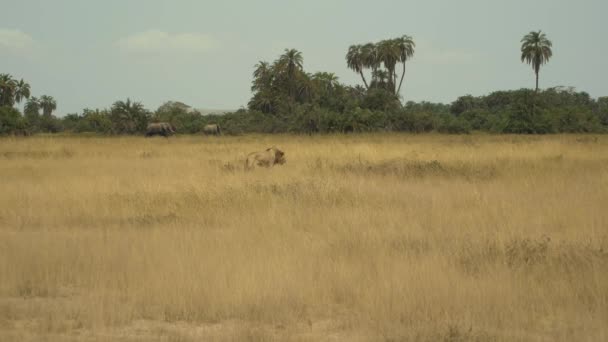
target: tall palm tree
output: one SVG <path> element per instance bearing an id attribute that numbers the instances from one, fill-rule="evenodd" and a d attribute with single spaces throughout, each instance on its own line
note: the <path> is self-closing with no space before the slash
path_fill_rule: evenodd
<path id="1" fill-rule="evenodd" d="M 406 61 L 412 57 L 413 57 L 415 48 L 415 44 L 411 36 L 405 35 L 395 40 L 400 53 L 399 59 L 403 65 L 403 70 L 401 78 L 398 89 L 396 94 L 399 94 L 404 79 L 406 68 Z"/>
<path id="2" fill-rule="evenodd" d="M 15 93 L 17 86 L 17 82 L 13 79 L 11 75 L 7 74 L 0 74 L 0 106 L 13 106 Z"/>
<path id="3" fill-rule="evenodd" d="M 400 52 L 399 48 L 395 39 L 389 39 L 378 42 L 378 58 L 384 65 L 387 70 L 388 74 L 388 90 L 395 94 L 395 86 L 396 80 L 395 67 L 400 58 Z"/>
<path id="4" fill-rule="evenodd" d="M 254 79 L 252 87 L 252 91 L 257 91 L 268 88 L 271 86 L 273 75 L 273 69 L 268 62 L 264 61 L 260 61 L 255 65 L 255 69 L 253 75 Z"/>
<path id="5" fill-rule="evenodd" d="M 40 97 L 40 101 L 39 104 L 43 111 L 43 116 L 48 117 L 50 117 L 53 111 L 57 108 L 57 104 L 55 100 L 52 96 L 44 95 Z"/>
<path id="6" fill-rule="evenodd" d="M 363 45 L 361 49 L 363 66 L 372 69 L 372 74 L 377 70 L 380 65 L 380 61 L 378 57 L 378 50 L 376 44 L 372 43 L 368 43 Z"/>
<path id="7" fill-rule="evenodd" d="M 552 55 L 552 42 L 547 39 L 546 35 L 539 30 L 538 32 L 532 31 L 523 37 L 521 49 L 521 61 L 531 65 L 536 75 L 536 86 L 535 91 L 538 92 L 539 84 L 539 72 L 542 65 L 548 62 Z"/>
<path id="8" fill-rule="evenodd" d="M 295 49 L 285 49 L 285 53 L 279 57 L 279 64 L 285 68 L 289 77 L 290 78 L 294 78 L 297 70 L 302 70 L 304 61 L 303 57 L 301 52 Z"/>
<path id="9" fill-rule="evenodd" d="M 354 71 L 360 74 L 366 89 L 369 89 L 369 87 L 363 73 L 363 70 L 365 66 L 363 56 L 363 45 L 353 45 L 350 46 L 346 56 L 347 66 Z"/>
<path id="10" fill-rule="evenodd" d="M 286 70 L 289 85 L 290 95 L 291 99 L 295 99 L 295 89 L 296 73 L 303 70 L 303 60 L 302 53 L 295 49 L 285 49 L 284 53 L 279 59 L 279 65 Z"/>
<path id="11" fill-rule="evenodd" d="M 20 81 L 16 83 L 16 87 L 14 97 L 16 103 L 21 103 L 21 102 L 25 97 L 25 99 L 29 99 L 30 95 L 30 85 L 27 83 L 22 79 Z"/>

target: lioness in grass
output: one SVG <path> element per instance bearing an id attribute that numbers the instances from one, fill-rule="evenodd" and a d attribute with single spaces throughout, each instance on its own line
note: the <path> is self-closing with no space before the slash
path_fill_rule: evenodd
<path id="1" fill-rule="evenodd" d="M 245 162 L 245 170 L 251 170 L 257 166 L 266 167 L 271 167 L 277 164 L 283 165 L 286 161 L 284 152 L 275 147 L 271 147 L 262 152 L 254 152 L 249 154 Z"/>

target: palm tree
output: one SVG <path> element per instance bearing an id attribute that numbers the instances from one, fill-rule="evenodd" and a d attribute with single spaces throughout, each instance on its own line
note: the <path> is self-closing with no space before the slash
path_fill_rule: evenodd
<path id="1" fill-rule="evenodd" d="M 303 70 L 303 60 L 302 53 L 295 49 L 285 49 L 284 53 L 279 59 L 280 63 L 287 67 L 288 74 L 293 75 L 296 69 Z"/>
<path id="2" fill-rule="evenodd" d="M 395 39 L 389 39 L 378 42 L 378 58 L 384 65 L 388 72 L 388 90 L 395 94 L 395 86 L 396 80 L 395 67 L 396 63 L 400 60 L 400 52 L 399 48 Z"/>
<path id="3" fill-rule="evenodd" d="M 314 83 L 312 79 L 314 77 L 309 74 L 302 72 L 297 75 L 296 84 L 297 95 L 296 100 L 300 102 L 305 102 L 310 101 L 314 94 Z"/>
<path id="4" fill-rule="evenodd" d="M 535 91 L 538 92 L 539 84 L 539 74 L 540 68 L 543 64 L 547 63 L 552 56 L 552 42 L 547 39 L 546 35 L 539 30 L 538 32 L 531 31 L 529 34 L 525 35 L 521 41 L 522 42 L 521 51 L 521 61 L 531 65 L 536 75 L 536 86 Z"/>
<path id="5" fill-rule="evenodd" d="M 380 69 L 373 72 L 373 80 L 371 85 L 372 87 L 373 88 L 389 90 L 390 84 L 389 75 L 387 71 L 382 69 Z"/>
<path id="6" fill-rule="evenodd" d="M 57 108 L 57 104 L 55 100 L 52 96 L 44 95 L 40 97 L 40 101 L 39 104 L 43 111 L 43 116 L 48 117 L 50 117 L 53 111 Z"/>
<path id="7" fill-rule="evenodd" d="M 363 45 L 361 49 L 362 58 L 363 66 L 372 69 L 372 74 L 379 68 L 380 62 L 378 56 L 378 51 L 377 46 L 373 43 L 368 43 Z"/>
<path id="8" fill-rule="evenodd" d="M 248 104 L 249 108 L 254 110 L 258 110 L 264 113 L 273 113 L 275 109 L 275 98 L 271 91 L 266 89 L 255 93 L 251 99 Z"/>
<path id="9" fill-rule="evenodd" d="M 414 54 L 415 44 L 411 36 L 405 35 L 395 40 L 400 53 L 399 59 L 403 65 L 403 70 L 401 78 L 398 89 L 396 94 L 399 94 L 403 81 L 405 75 L 406 67 L 406 61 L 411 58 Z"/>
<path id="10" fill-rule="evenodd" d="M 38 98 L 34 97 L 30 97 L 26 102 L 24 108 L 24 114 L 32 116 L 39 116 L 40 106 L 40 101 Z"/>
<path id="11" fill-rule="evenodd" d="M 347 94 L 351 97 L 360 101 L 362 101 L 365 96 L 366 92 L 366 89 L 359 85 L 357 85 L 353 87 L 347 86 L 345 89 Z"/>
<path id="12" fill-rule="evenodd" d="M 16 87 L 14 97 L 16 103 L 21 103 L 21 102 L 25 97 L 25 99 L 29 99 L 30 95 L 30 85 L 27 83 L 22 79 L 17 83 L 16 82 Z"/>
<path id="13" fill-rule="evenodd" d="M 134 133 L 144 131 L 148 122 L 150 114 L 144 107 L 142 103 L 138 102 L 133 102 L 129 99 L 126 101 L 118 101 L 113 104 L 111 110 L 111 118 L 115 128 L 116 133 Z"/>
<path id="14" fill-rule="evenodd" d="M 296 72 L 302 71 L 303 67 L 303 60 L 302 53 L 294 49 L 285 49 L 284 53 L 279 59 L 278 63 L 281 68 L 286 70 L 289 84 L 290 96 L 293 100 L 295 97 L 295 88 Z"/>
<path id="15" fill-rule="evenodd" d="M 364 66 L 363 51 L 363 45 L 353 45 L 350 46 L 346 56 L 347 64 L 348 68 L 349 68 L 356 72 L 360 74 L 360 75 L 367 90 L 369 87 L 363 73 Z"/>
<path id="16" fill-rule="evenodd" d="M 0 106 L 8 106 L 12 107 L 14 103 L 14 99 L 15 93 L 17 86 L 17 82 L 13 79 L 11 75 L 7 74 L 0 74 Z"/>
<path id="17" fill-rule="evenodd" d="M 255 65 L 255 69 L 253 74 L 254 78 L 252 87 L 252 91 L 258 91 L 264 89 L 270 88 L 272 81 L 274 72 L 272 67 L 268 62 L 264 61 L 260 61 Z"/>
<path id="18" fill-rule="evenodd" d="M 338 77 L 334 73 L 322 72 L 316 72 L 312 77 L 312 79 L 322 91 L 330 93 L 337 87 L 338 83 Z"/>

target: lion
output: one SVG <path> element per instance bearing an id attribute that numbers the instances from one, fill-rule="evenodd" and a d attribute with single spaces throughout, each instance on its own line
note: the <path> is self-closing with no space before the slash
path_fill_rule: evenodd
<path id="1" fill-rule="evenodd" d="M 275 147 L 271 147 L 262 152 L 253 152 L 248 155 L 245 162 L 245 170 L 250 170 L 257 166 L 266 167 L 271 167 L 277 164 L 283 165 L 286 161 L 284 152 Z"/>

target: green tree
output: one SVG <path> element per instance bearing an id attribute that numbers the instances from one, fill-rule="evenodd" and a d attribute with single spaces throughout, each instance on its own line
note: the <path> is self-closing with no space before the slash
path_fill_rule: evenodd
<path id="1" fill-rule="evenodd" d="M 287 78 L 289 86 L 289 94 L 293 101 L 295 100 L 296 90 L 296 78 L 298 72 L 302 72 L 303 68 L 303 58 L 302 53 L 295 49 L 285 49 L 284 54 L 280 57 L 278 61 L 278 65 L 281 69 L 286 71 Z"/>
<path id="2" fill-rule="evenodd" d="M 30 85 L 23 80 L 22 78 L 20 81 L 16 83 L 16 86 L 14 95 L 14 99 L 16 103 L 21 103 L 23 99 L 29 99 L 30 97 Z"/>
<path id="3" fill-rule="evenodd" d="M 380 69 L 378 69 L 372 72 L 372 79 L 371 88 L 374 89 L 380 89 L 388 91 L 390 91 L 390 85 L 389 74 L 386 70 Z"/>
<path id="4" fill-rule="evenodd" d="M 272 67 L 268 62 L 264 61 L 260 61 L 255 65 L 255 69 L 253 75 L 254 79 L 252 87 L 252 91 L 261 91 L 271 88 L 272 82 L 274 75 L 274 71 Z"/>
<path id="5" fill-rule="evenodd" d="M 552 56 L 552 42 L 548 40 L 545 34 L 541 31 L 535 32 L 533 31 L 526 35 L 525 35 L 521 41 L 522 44 L 521 49 L 521 61 L 531 65 L 536 75 L 536 86 L 535 91 L 538 92 L 539 86 L 539 74 L 541 66 L 549 61 Z"/>
<path id="6" fill-rule="evenodd" d="M 379 57 L 377 45 L 373 43 L 368 43 L 362 46 L 361 50 L 363 65 L 368 68 L 372 70 L 373 75 L 379 67 L 381 63 Z M 371 88 L 371 83 L 370 86 Z"/>
<path id="7" fill-rule="evenodd" d="M 132 102 L 129 98 L 125 101 L 118 101 L 113 104 L 111 109 L 110 116 L 115 133 L 122 134 L 129 134 L 140 133 L 145 130 L 149 120 L 150 114 L 144 107 L 142 103 L 138 102 Z"/>
<path id="8" fill-rule="evenodd" d="M 413 57 L 415 49 L 415 44 L 411 36 L 405 35 L 395 40 L 396 44 L 400 54 L 399 57 L 399 61 L 403 64 L 403 69 L 401 79 L 396 94 L 399 94 L 400 92 L 405 75 L 406 69 L 406 61 Z"/>
<path id="9" fill-rule="evenodd" d="M 173 125 L 178 132 L 183 133 L 198 133 L 204 125 L 204 119 L 201 113 L 187 105 L 180 102 L 166 102 L 158 108 L 151 119 L 154 122 L 167 122 Z M 208 122 L 211 123 L 218 123 L 216 122 Z"/>
<path id="10" fill-rule="evenodd" d="M 608 126 L 608 96 L 606 97 L 599 97 L 597 100 L 597 109 L 600 119 L 601 123 L 606 126 Z"/>
<path id="11" fill-rule="evenodd" d="M 23 120 L 19 111 L 12 107 L 8 106 L 0 106 L 0 134 L 10 134 L 15 132 L 24 128 Z"/>
<path id="12" fill-rule="evenodd" d="M 26 102 L 24 108 L 24 113 L 27 117 L 29 115 L 38 117 L 40 114 L 40 102 L 38 98 L 34 97 L 30 97 Z"/>
<path id="13" fill-rule="evenodd" d="M 7 106 L 12 107 L 16 103 L 21 103 L 23 99 L 26 99 L 30 97 L 30 85 L 22 79 L 19 81 L 15 80 L 10 74 L 0 74 L 0 106 Z"/>
<path id="14" fill-rule="evenodd" d="M 396 64 L 400 59 L 400 53 L 399 47 L 395 39 L 386 39 L 388 40 L 383 40 L 378 43 L 378 56 L 379 60 L 383 63 L 386 69 L 388 74 L 387 81 L 387 89 L 395 94 L 396 86 L 395 88 L 396 81 L 396 77 L 395 70 Z"/>
<path id="15" fill-rule="evenodd" d="M 339 86 L 338 77 L 334 73 L 322 72 L 317 72 L 311 77 L 316 86 L 318 90 L 331 94 Z"/>
<path id="16" fill-rule="evenodd" d="M 368 84 L 364 76 L 363 72 L 365 65 L 363 45 L 354 45 L 350 46 L 346 56 L 347 66 L 352 70 L 360 74 L 361 77 L 366 89 L 370 89 L 369 88 Z"/>
<path id="17" fill-rule="evenodd" d="M 271 113 L 276 113 L 276 97 L 270 89 L 266 89 L 261 91 L 256 92 L 250 101 L 249 101 L 248 105 L 251 110 L 257 110 L 262 112 L 266 114 Z"/>
<path id="18" fill-rule="evenodd" d="M 0 106 L 4 106 L 13 107 L 15 100 L 15 93 L 17 88 L 17 84 L 16 80 L 14 80 L 12 76 L 8 74 L 0 74 Z"/>
<path id="19" fill-rule="evenodd" d="M 411 36 L 404 35 L 399 38 L 383 40 L 377 43 L 369 43 L 362 45 L 351 45 L 346 55 L 347 66 L 354 71 L 360 74 L 363 80 L 367 90 L 374 88 L 379 88 L 387 90 L 396 95 L 400 93 L 405 76 L 406 68 L 406 62 L 414 56 L 415 44 Z M 399 61 L 404 66 L 398 88 L 397 83 L 396 65 Z M 371 69 L 372 78 L 369 84 L 366 81 L 363 72 L 365 68 Z M 380 68 L 383 64 L 384 69 Z"/>
<path id="20" fill-rule="evenodd" d="M 34 97 L 30 97 L 26 102 L 24 108 L 24 116 L 27 123 L 33 131 L 37 131 L 39 126 L 40 118 L 40 102 L 38 98 Z"/>
<path id="21" fill-rule="evenodd" d="M 266 114 L 270 113 L 274 114 L 287 113 L 293 114 L 298 105 L 311 102 L 315 98 L 314 85 L 311 79 L 311 75 L 304 72 L 303 67 L 303 58 L 301 52 L 294 49 L 285 49 L 285 51 L 271 66 L 268 62 L 261 61 L 256 65 L 253 74 L 253 80 L 251 89 L 254 93 L 247 106 L 252 110 L 257 110 Z"/>
<path id="22" fill-rule="evenodd" d="M 75 129 L 78 132 L 95 132 L 99 133 L 108 134 L 112 132 L 112 122 L 110 117 L 110 113 L 106 110 L 93 109 L 83 109 L 82 119 L 79 123 Z"/>
<path id="23" fill-rule="evenodd" d="M 45 95 L 41 95 L 39 103 L 41 108 L 43 112 L 43 116 L 47 118 L 51 116 L 53 111 L 57 108 L 57 104 L 55 100 L 52 96 Z"/>

